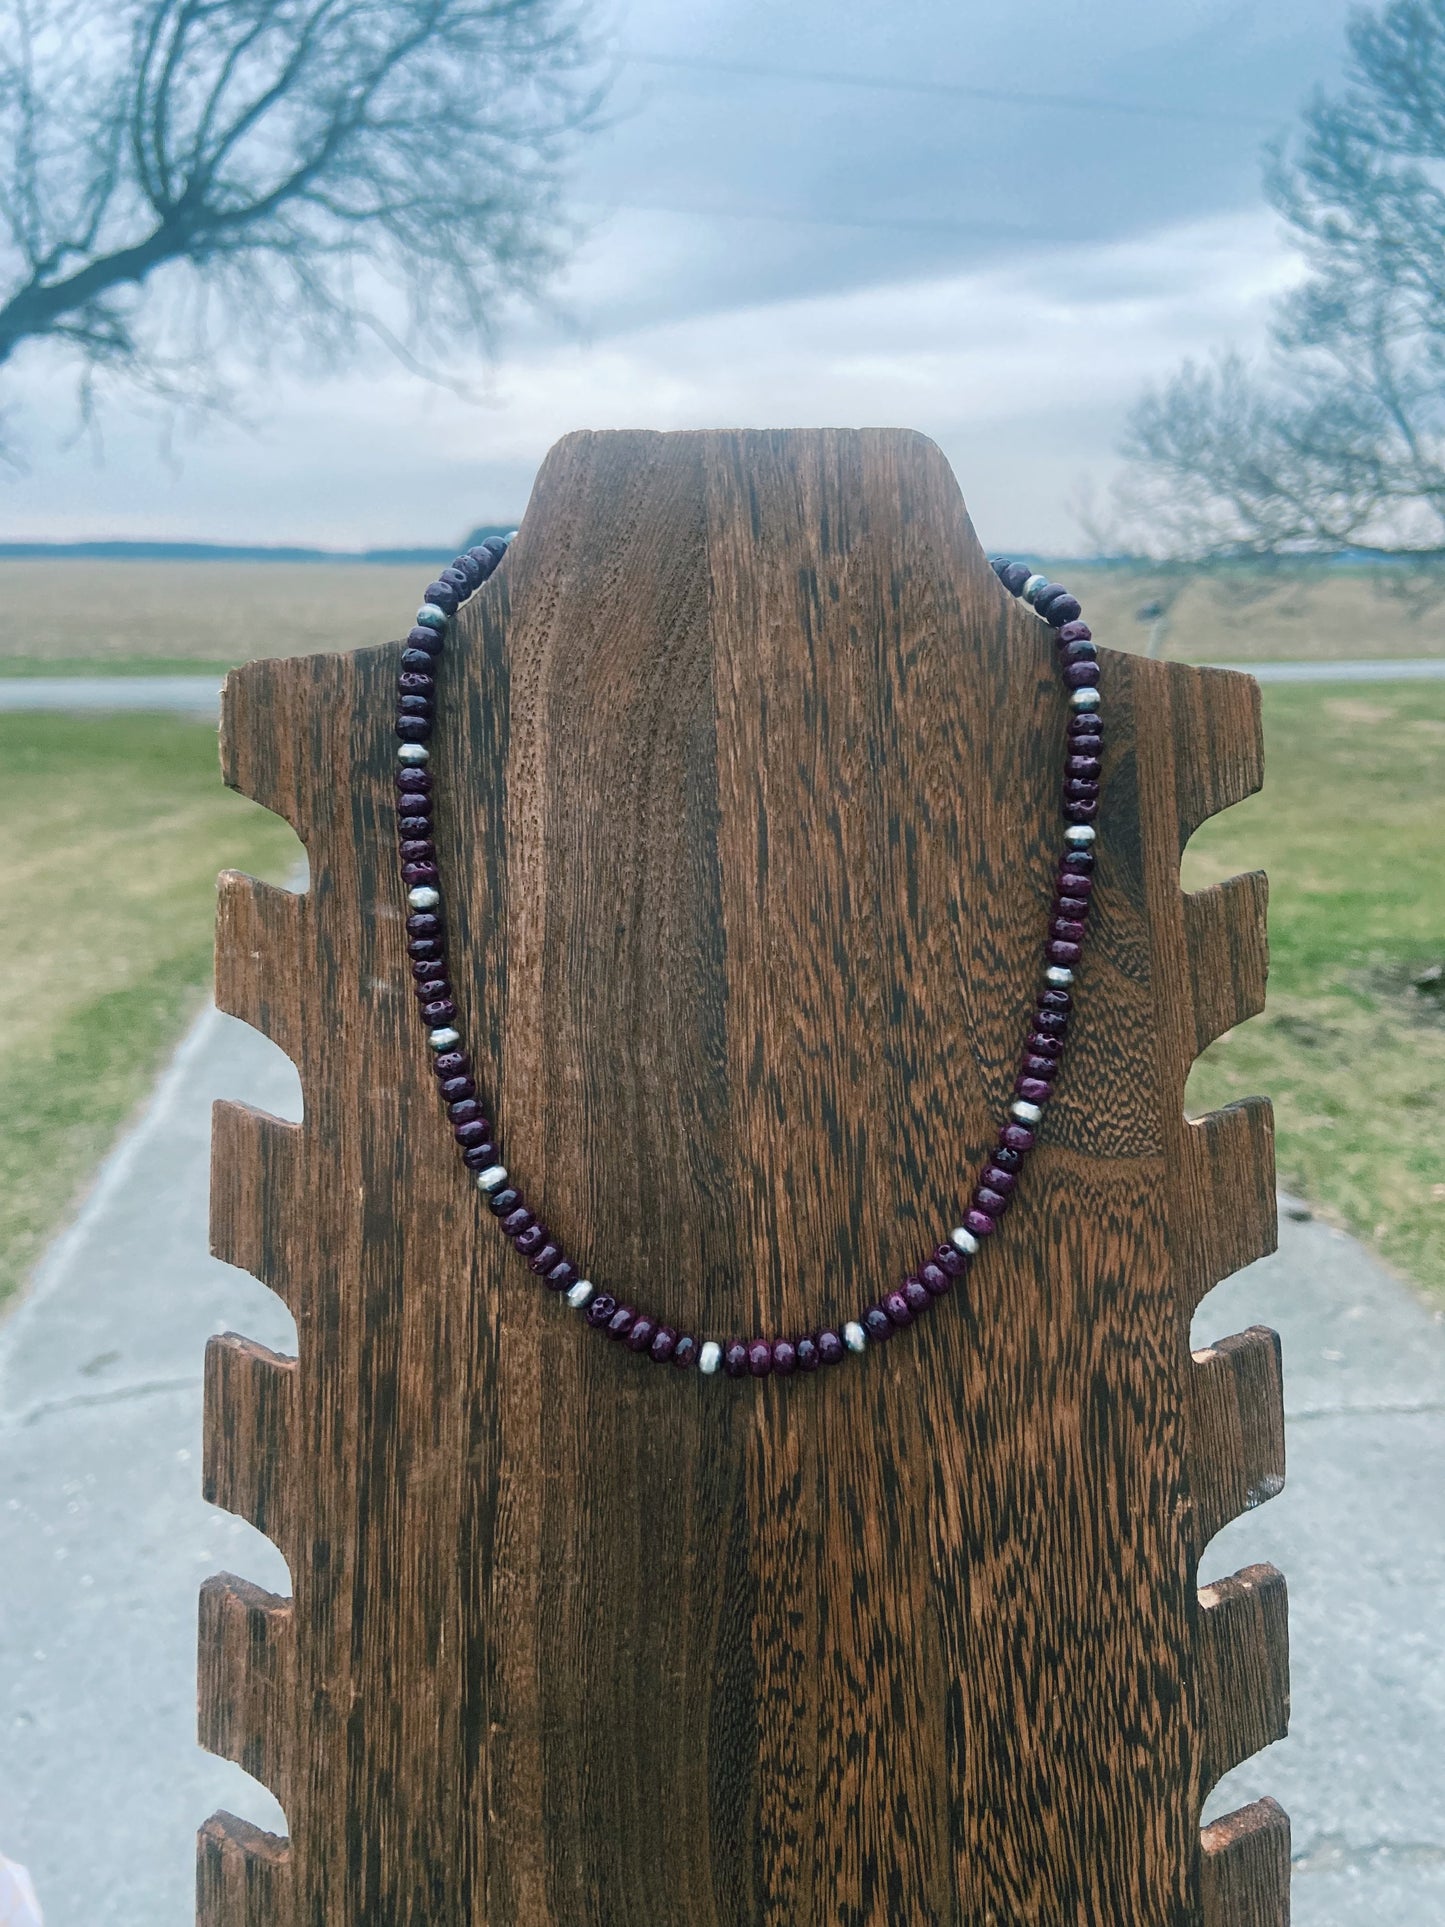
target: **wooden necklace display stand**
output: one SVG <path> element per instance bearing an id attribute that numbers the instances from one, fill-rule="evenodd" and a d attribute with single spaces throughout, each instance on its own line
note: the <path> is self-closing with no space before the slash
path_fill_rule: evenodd
<path id="1" fill-rule="evenodd" d="M 253 662 L 226 684 L 225 779 L 294 825 L 311 862 L 306 894 L 222 878 L 217 1002 L 276 1041 L 300 1070 L 304 1123 L 217 1106 L 211 1211 L 216 1255 L 264 1280 L 296 1317 L 296 1360 L 228 1334 L 207 1355 L 205 1493 L 271 1537 L 290 1563 L 290 1599 L 220 1575 L 201 1596 L 201 1739 L 276 1793 L 289 1839 L 217 1814 L 200 1833 L 197 1918 L 208 1927 L 1271 1927 L 1288 1920 L 1288 1821 L 1268 1799 L 1200 1831 L 1201 1804 L 1218 1777 L 1285 1731 L 1284 1581 L 1265 1566 L 1199 1588 L 1199 1560 L 1217 1530 L 1283 1480 L 1277 1342 L 1257 1329 L 1190 1356 L 1190 1316 L 1207 1290 L 1275 1243 L 1271 1115 L 1260 1099 L 1187 1122 L 1183 1082 L 1196 1054 L 1263 1004 L 1263 877 L 1182 894 L 1179 855 L 1197 825 L 1260 785 L 1258 689 L 1247 677 L 1101 651 L 1108 725 L 1097 894 L 1065 1071 L 1013 1208 L 964 1283 L 893 1344 L 808 1379 L 733 1382 L 659 1367 L 600 1340 L 519 1264 L 457 1161 L 412 1000 L 392 824 L 397 643 L 350 653 Z M 595 1281 L 703 1336 L 791 1333 L 857 1313 L 955 1225 L 1009 1099 L 1050 898 L 1066 710 L 1046 627 L 997 583 L 938 449 L 902 430 L 571 435 L 549 454 L 514 548 L 455 625 L 433 747 L 462 1027 L 511 1168 Z"/>

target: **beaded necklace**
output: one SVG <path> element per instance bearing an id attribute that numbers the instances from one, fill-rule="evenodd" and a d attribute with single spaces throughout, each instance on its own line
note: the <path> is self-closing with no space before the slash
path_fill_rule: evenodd
<path id="1" fill-rule="evenodd" d="M 452 617 L 498 566 L 511 538 L 491 537 L 462 555 L 429 586 L 401 655 L 397 689 L 397 821 L 403 881 L 407 890 L 407 950 L 440 1093 L 462 1160 L 501 1231 L 547 1289 L 580 1314 L 592 1331 L 655 1363 L 729 1378 L 807 1375 L 888 1341 L 953 1288 L 995 1233 L 1008 1210 L 1061 1069 L 1093 891 L 1103 738 L 1096 648 L 1076 598 L 1022 564 L 995 557 L 991 564 L 1004 587 L 1028 603 L 1052 630 L 1069 708 L 1061 803 L 1065 826 L 1044 947 L 1043 984 L 1032 1013 L 1012 1100 L 962 1220 L 900 1284 L 847 1319 L 793 1337 L 701 1338 L 627 1303 L 583 1277 L 558 1238 L 529 1206 L 504 1164 L 456 1024 L 458 1012 L 446 964 L 446 941 L 433 816 L 434 783 L 430 752 L 440 660 Z"/>

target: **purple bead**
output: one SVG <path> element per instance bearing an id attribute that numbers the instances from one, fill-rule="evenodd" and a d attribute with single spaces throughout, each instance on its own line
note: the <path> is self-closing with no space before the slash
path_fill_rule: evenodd
<path id="1" fill-rule="evenodd" d="M 429 698 L 435 690 L 435 675 L 415 668 L 401 671 L 397 679 L 397 690 L 400 695 L 418 695 Z"/>
<path id="2" fill-rule="evenodd" d="M 926 1283 L 929 1267 L 936 1267 L 942 1271 L 951 1279 L 959 1277 L 966 1268 L 966 1258 L 950 1243 L 946 1241 L 935 1248 L 931 1256 L 930 1265 L 925 1267 L 922 1274 Z"/>
<path id="3" fill-rule="evenodd" d="M 477 1120 L 486 1122 L 479 1102 L 472 1095 L 468 1095 L 448 1104 L 448 1116 L 454 1124 L 461 1124 Z M 442 1093 L 445 1098 L 445 1088 Z"/>
<path id="4" fill-rule="evenodd" d="M 536 1221 L 530 1211 L 520 1205 L 501 1220 L 501 1227 L 505 1235 L 512 1239 L 516 1239 L 535 1225 Z"/>
<path id="5" fill-rule="evenodd" d="M 435 656 L 433 652 L 412 646 L 405 647 L 398 663 L 402 673 L 422 673 L 430 675 L 434 673 L 436 666 Z"/>
<path id="6" fill-rule="evenodd" d="M 485 1140 L 475 1145 L 469 1146 L 463 1150 L 463 1163 L 469 1170 L 480 1171 L 497 1162 L 496 1145 L 489 1141 Z"/>
<path id="7" fill-rule="evenodd" d="M 1082 823 L 1091 821 L 1098 813 L 1098 800 L 1080 798 L 1067 801 L 1064 807 L 1064 814 L 1070 821 Z"/>
<path id="8" fill-rule="evenodd" d="M 831 1365 L 839 1362 L 846 1356 L 846 1346 L 839 1333 L 831 1328 L 823 1328 L 817 1333 L 815 1341 L 820 1362 L 824 1365 Z"/>
<path id="9" fill-rule="evenodd" d="M 878 1343 L 886 1343 L 892 1336 L 895 1328 L 885 1309 L 880 1304 L 873 1304 L 866 1308 L 862 1315 L 861 1322 L 869 1338 Z"/>
<path id="10" fill-rule="evenodd" d="M 771 1368 L 774 1375 L 790 1376 L 798 1365 L 798 1355 L 797 1348 L 793 1342 L 785 1338 L 781 1338 L 774 1341 L 771 1348 Z"/>
<path id="11" fill-rule="evenodd" d="M 433 785 L 431 775 L 424 769 L 404 768 L 397 773 L 394 782 L 397 792 L 403 794 L 430 795 Z"/>
<path id="12" fill-rule="evenodd" d="M 1092 851 L 1068 849 L 1061 860 L 1061 870 L 1082 874 L 1090 874 L 1095 866 L 1095 858 Z"/>
<path id="13" fill-rule="evenodd" d="M 458 599 L 454 586 L 439 579 L 429 583 L 423 593 L 422 600 L 439 608 L 449 616 L 455 613 Z"/>
<path id="14" fill-rule="evenodd" d="M 422 985 L 437 979 L 439 974 L 445 971 L 447 967 L 444 958 L 415 958 L 410 960 L 410 971 L 415 981 L 414 988 L 419 995 Z"/>
<path id="15" fill-rule="evenodd" d="M 748 1370 L 752 1376 L 760 1378 L 769 1375 L 772 1367 L 772 1346 L 768 1340 L 759 1338 L 750 1342 L 746 1349 Z"/>
<path id="16" fill-rule="evenodd" d="M 423 743 L 429 740 L 432 734 L 432 725 L 429 719 L 405 716 L 400 716 L 395 724 L 394 733 L 400 740 L 418 743 Z"/>
<path id="17" fill-rule="evenodd" d="M 1061 895 L 1055 902 L 1056 915 L 1082 923 L 1087 919 L 1090 907 L 1088 899 Z"/>
<path id="18" fill-rule="evenodd" d="M 964 1214 L 964 1226 L 978 1237 L 987 1237 L 993 1234 L 996 1227 L 992 1216 L 974 1205 Z"/>
<path id="19" fill-rule="evenodd" d="M 433 1060 L 433 1071 L 438 1078 L 445 1079 L 455 1075 L 468 1074 L 472 1068 L 469 1056 L 463 1051 L 453 1050 L 437 1054 Z"/>
<path id="20" fill-rule="evenodd" d="M 893 1325 L 901 1327 L 912 1322 L 913 1312 L 903 1289 L 897 1289 L 884 1296 L 883 1307 Z"/>
<path id="21" fill-rule="evenodd" d="M 1049 600 L 1047 608 L 1043 612 L 1048 622 L 1058 628 L 1077 620 L 1081 614 L 1081 605 L 1075 597 L 1066 593 Z"/>
<path id="22" fill-rule="evenodd" d="M 475 1097 L 477 1088 L 474 1081 L 466 1076 L 444 1080 L 440 1086 L 440 1094 L 443 1100 L 453 1105 L 471 1098 Z"/>
<path id="23" fill-rule="evenodd" d="M 606 1331 L 608 1337 L 615 1342 L 628 1336 L 638 1315 L 634 1307 L 618 1305 L 607 1322 Z"/>
<path id="24" fill-rule="evenodd" d="M 1006 1147 L 1001 1144 L 1000 1148 L 996 1148 L 992 1155 L 992 1163 L 1007 1172 L 1017 1173 L 1023 1166 L 1023 1154 L 1017 1149 Z"/>
<path id="25" fill-rule="evenodd" d="M 470 559 L 462 556 L 440 572 L 438 580 L 452 588 L 460 598 L 468 593 L 475 578 L 474 573 L 475 565 L 470 563 Z"/>
<path id="26" fill-rule="evenodd" d="M 1033 1148 L 1036 1141 L 1034 1132 L 1021 1124 L 1011 1123 L 1001 1129 L 999 1140 L 1002 1148 L 1026 1153 Z"/>
<path id="27" fill-rule="evenodd" d="M 637 1316 L 626 1335 L 626 1343 L 629 1349 L 639 1354 L 649 1349 L 657 1330 L 656 1321 L 644 1315 Z"/>
<path id="28" fill-rule="evenodd" d="M 998 572 L 1000 579 L 1006 588 L 1015 596 L 1020 595 L 1024 585 L 1032 572 L 1027 565 L 1020 563 L 1010 563 Z"/>
<path id="29" fill-rule="evenodd" d="M 1067 727 L 1067 734 L 1072 737 L 1102 735 L 1102 720 L 1097 712 L 1082 712 L 1070 717 Z"/>
<path id="30" fill-rule="evenodd" d="M 699 1348 L 696 1339 L 688 1334 L 681 1334 L 677 1339 L 671 1354 L 671 1363 L 676 1369 L 687 1369 L 695 1364 Z"/>
<path id="31" fill-rule="evenodd" d="M 1047 955 L 1050 962 L 1057 965 L 1070 966 L 1078 963 L 1083 952 L 1079 943 L 1055 940 L 1050 942 L 1047 948 Z"/>
<path id="32" fill-rule="evenodd" d="M 565 1258 L 557 1262 L 546 1274 L 544 1281 L 547 1288 L 557 1293 L 565 1292 L 577 1279 L 577 1267 Z"/>
<path id="33" fill-rule="evenodd" d="M 429 719 L 433 714 L 433 704 L 428 696 L 418 693 L 399 693 L 397 707 L 398 714 L 404 716 L 418 716 Z"/>
<path id="34" fill-rule="evenodd" d="M 822 1362 L 819 1345 L 813 1337 L 805 1335 L 797 1339 L 794 1346 L 796 1367 L 799 1372 L 809 1374 L 818 1370 Z"/>
<path id="35" fill-rule="evenodd" d="M 931 1295 L 919 1277 L 910 1275 L 904 1280 L 901 1290 L 908 1310 L 914 1317 L 931 1303 Z"/>
<path id="36" fill-rule="evenodd" d="M 1086 927 L 1084 922 L 1061 916 L 1055 919 L 1051 926 L 1051 935 L 1066 942 L 1081 944 L 1086 933 Z"/>
<path id="37" fill-rule="evenodd" d="M 1059 641 L 1065 643 L 1091 640 L 1092 632 L 1087 623 L 1075 618 L 1064 623 L 1059 632 Z"/>
<path id="38" fill-rule="evenodd" d="M 1095 687 L 1100 679 L 1100 670 L 1097 662 L 1079 661 L 1065 664 L 1062 671 L 1064 683 L 1071 688 Z"/>
<path id="39" fill-rule="evenodd" d="M 404 863 L 419 862 L 434 862 L 436 855 L 434 842 L 428 837 L 418 838 L 406 837 L 399 842 L 399 854 Z"/>
<path id="40" fill-rule="evenodd" d="M 1024 1075 L 1017 1078 L 1014 1089 L 1017 1095 L 1026 1101 L 1038 1104 L 1045 1104 L 1052 1094 L 1052 1086 L 1048 1081 Z"/>
<path id="41" fill-rule="evenodd" d="M 1006 1212 L 1010 1201 L 1008 1197 L 988 1186 L 982 1184 L 976 1189 L 973 1202 L 976 1209 L 996 1221 Z"/>
<path id="42" fill-rule="evenodd" d="M 490 1131 L 488 1122 L 483 1116 L 453 1125 L 453 1135 L 456 1141 L 465 1148 L 479 1146 L 489 1141 Z"/>
<path id="43" fill-rule="evenodd" d="M 449 998 L 445 998 L 421 1006 L 421 1016 L 432 1029 L 450 1025 L 457 1015 L 457 1005 Z"/>
<path id="44" fill-rule="evenodd" d="M 1050 986 L 1040 993 L 1037 1001 L 1039 1010 L 1067 1014 L 1072 1009 L 1073 999 L 1071 993 L 1061 988 Z"/>
<path id="45" fill-rule="evenodd" d="M 398 799 L 402 804 L 413 803 L 422 807 L 418 810 L 403 810 L 397 820 L 398 835 L 402 840 L 426 838 L 431 839 L 435 833 L 432 816 L 426 812 L 429 806 L 429 799 L 418 797 Z"/>
<path id="46" fill-rule="evenodd" d="M 676 1329 L 664 1324 L 658 1326 L 651 1340 L 650 1349 L 651 1356 L 657 1363 L 665 1363 L 671 1360 L 678 1340 Z"/>
<path id="47" fill-rule="evenodd" d="M 1002 1168 L 996 1163 L 989 1163 L 982 1172 L 980 1182 L 997 1193 L 1007 1196 L 1014 1188 L 1017 1182 L 1016 1172 Z"/>
<path id="48" fill-rule="evenodd" d="M 937 1297 L 944 1295 L 952 1289 L 953 1277 L 938 1264 L 931 1261 L 921 1267 L 918 1276 L 919 1282 L 928 1296 Z"/>
<path id="49" fill-rule="evenodd" d="M 1036 612 L 1048 619 L 1050 611 L 1063 600 L 1074 601 L 1061 585 L 1050 583 L 1036 593 L 1033 603 Z"/>
<path id="50" fill-rule="evenodd" d="M 547 1242 L 529 1258 L 529 1269 L 535 1274 L 545 1279 L 552 1269 L 562 1258 L 561 1248 L 554 1242 Z"/>
<path id="51" fill-rule="evenodd" d="M 1089 898 L 1094 891 L 1095 881 L 1091 875 L 1077 870 L 1061 869 L 1056 880 L 1056 887 L 1061 895 L 1066 894 L 1075 898 Z"/>
<path id="52" fill-rule="evenodd" d="M 451 995 L 451 983 L 443 976 L 437 976 L 434 971 L 442 966 L 433 965 L 432 972 L 414 985 L 414 995 L 421 1004 L 437 1001 Z"/>
<path id="53" fill-rule="evenodd" d="M 549 1235 L 547 1226 L 541 1221 L 535 1219 L 518 1233 L 509 1233 L 518 1252 L 525 1257 L 531 1257 L 548 1242 Z"/>
<path id="54" fill-rule="evenodd" d="M 1057 1061 L 1040 1057 L 1030 1053 L 1023 1056 L 1020 1073 L 1038 1081 L 1050 1082 L 1058 1074 L 1059 1066 Z"/>
<path id="55" fill-rule="evenodd" d="M 1062 1054 L 1063 1046 L 1060 1038 L 1035 1031 L 1026 1039 L 1026 1049 L 1029 1054 L 1054 1059 L 1059 1058 Z"/>
<path id="56" fill-rule="evenodd" d="M 443 651 L 444 639 L 442 633 L 425 625 L 418 625 L 409 630 L 405 639 L 409 649 L 423 652 L 432 658 L 438 655 Z"/>
<path id="57" fill-rule="evenodd" d="M 1035 1031 L 1051 1035 L 1063 1035 L 1067 1031 L 1069 1019 L 1067 1013 L 1045 1005 L 1041 996 L 1039 1001 L 1040 1007 L 1035 1013 L 1033 1021 Z"/>
<path id="58" fill-rule="evenodd" d="M 1060 660 L 1065 665 L 1077 661 L 1092 661 L 1097 659 L 1097 647 L 1092 641 L 1078 640 L 1062 645 L 1060 653 Z"/>
<path id="59" fill-rule="evenodd" d="M 504 1220 L 522 1201 L 518 1190 L 509 1186 L 492 1193 L 487 1200 L 488 1209 L 500 1220 Z"/>
<path id="60" fill-rule="evenodd" d="M 596 1328 L 606 1327 L 617 1309 L 617 1301 L 612 1295 L 605 1293 L 597 1293 L 589 1302 L 585 1310 L 585 1315 L 589 1324 Z"/>
<path id="61" fill-rule="evenodd" d="M 1089 755 L 1073 755 L 1066 759 L 1065 769 L 1066 777 L 1097 779 L 1101 773 L 1102 765 L 1100 757 Z"/>
<path id="62" fill-rule="evenodd" d="M 402 872 L 403 880 L 410 886 L 425 884 L 436 884 L 439 880 L 439 870 L 436 862 L 426 861 L 424 862 L 410 862 L 403 865 Z"/>
<path id="63" fill-rule="evenodd" d="M 1097 798 L 1100 793 L 1100 783 L 1094 778 L 1071 776 L 1065 779 L 1063 792 L 1066 798 Z"/>
<path id="64" fill-rule="evenodd" d="M 723 1349 L 723 1369 L 728 1377 L 739 1378 L 748 1372 L 748 1347 L 739 1340 L 731 1340 Z"/>

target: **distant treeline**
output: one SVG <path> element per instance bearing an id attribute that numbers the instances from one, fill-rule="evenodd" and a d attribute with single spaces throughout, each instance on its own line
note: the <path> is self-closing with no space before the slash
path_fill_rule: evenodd
<path id="1" fill-rule="evenodd" d="M 423 566 L 443 565 L 454 557 L 458 550 L 448 545 L 414 548 L 375 548 L 356 552 L 292 546 L 249 546 L 212 543 L 113 540 L 84 542 L 0 542 L 0 559 L 79 558 L 147 561 L 373 563 L 417 564 Z M 489 535 L 506 535 L 515 524 L 479 526 L 466 537 L 462 547 L 473 546 Z"/>

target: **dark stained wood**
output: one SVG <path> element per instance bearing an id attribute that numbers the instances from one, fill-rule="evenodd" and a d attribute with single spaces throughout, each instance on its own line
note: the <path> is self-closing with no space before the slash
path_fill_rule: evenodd
<path id="1" fill-rule="evenodd" d="M 535 1289 L 458 1173 L 413 1013 L 391 841 L 395 644 L 350 655 L 254 663 L 226 685 L 226 779 L 294 824 L 312 865 L 305 897 L 223 878 L 217 999 L 280 1041 L 301 1070 L 302 1126 L 222 1104 L 214 1138 L 213 1247 L 278 1290 L 298 1320 L 295 1367 L 229 1339 L 211 1353 L 207 1486 L 274 1536 L 291 1564 L 292 1601 L 213 1581 L 202 1618 L 203 1738 L 277 1787 L 291 1826 L 286 1852 L 220 1816 L 202 1832 L 199 1917 L 206 1927 L 1023 1927 L 1273 1927 L 1284 1918 L 1273 1821 L 1201 1842 L 1198 1813 L 1217 1774 L 1281 1730 L 1286 1695 L 1282 1587 L 1266 1569 L 1197 1592 L 1196 1561 L 1212 1532 L 1280 1479 L 1278 1360 L 1256 1333 L 1191 1358 L 1189 1315 L 1215 1281 L 1273 1247 L 1270 1111 L 1261 1099 L 1191 1124 L 1181 1094 L 1196 1051 L 1261 1002 L 1263 880 L 1182 896 L 1178 857 L 1194 826 L 1259 785 L 1258 691 L 1247 678 L 1105 654 L 1109 735 L 1098 908 L 1069 1063 L 1017 1205 L 969 1284 L 891 1349 L 807 1384 L 702 1382 L 617 1354 Z M 514 1170 L 597 1280 L 718 1337 L 846 1316 L 947 1232 L 1007 1101 L 1049 900 L 1065 710 L 1042 626 L 997 586 L 940 454 L 919 436 L 887 431 L 569 436 L 547 459 L 518 542 L 463 618 L 441 680 L 439 821 L 464 1022 Z"/>
<path id="2" fill-rule="evenodd" d="M 1206 1923 L 1228 1923 L 1228 1927 L 1288 1927 L 1291 1831 L 1288 1816 L 1274 1800 L 1266 1798 L 1227 1815 L 1203 1830 L 1202 1893 L 1203 1918 Z"/>

